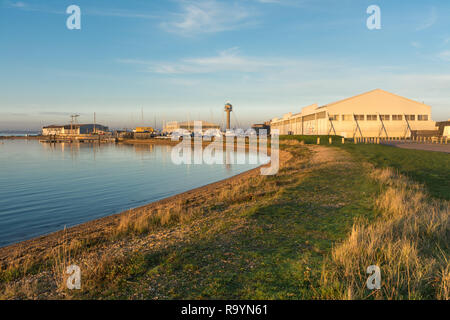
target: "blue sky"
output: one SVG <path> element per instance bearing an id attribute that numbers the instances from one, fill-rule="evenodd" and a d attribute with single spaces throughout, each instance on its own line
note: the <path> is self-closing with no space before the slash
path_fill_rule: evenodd
<path id="1" fill-rule="evenodd" d="M 450 119 L 450 0 L 425 1 L 305 0 L 174 0 L 70 1 L 0 0 L 0 129 L 35 129 L 45 124 L 69 122 L 69 114 L 80 113 L 80 122 L 92 122 L 92 113 L 96 111 L 98 122 L 117 128 L 142 125 L 140 110 L 144 110 L 144 124 L 151 125 L 167 120 L 201 119 L 223 122 L 223 106 L 227 100 L 232 102 L 237 120 L 241 126 L 266 120 L 290 111 L 299 112 L 302 107 L 313 103 L 324 104 L 377 88 L 381 88 L 432 105 L 434 121 Z M 66 8 L 73 3 L 81 8 L 81 30 L 68 30 Z M 381 8 L 381 30 L 368 30 L 366 8 L 374 3 Z"/>

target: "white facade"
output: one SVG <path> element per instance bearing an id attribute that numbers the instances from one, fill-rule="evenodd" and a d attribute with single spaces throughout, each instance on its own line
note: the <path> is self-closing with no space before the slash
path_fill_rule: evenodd
<path id="1" fill-rule="evenodd" d="M 450 126 L 445 126 L 444 129 L 443 136 L 449 138 L 450 138 Z"/>
<path id="2" fill-rule="evenodd" d="M 43 127 L 42 131 L 42 135 L 45 136 L 52 136 L 57 135 L 55 136 L 62 135 L 78 135 L 80 132 L 80 128 L 75 126 L 71 128 L 70 126 L 58 126 L 55 125 L 51 126 Z"/>
<path id="3" fill-rule="evenodd" d="M 94 133 L 99 134 L 104 134 L 108 132 L 108 127 L 98 124 L 75 124 L 71 125 L 54 125 L 43 127 L 42 131 L 42 135 L 46 136 L 73 135 L 90 134 Z"/>
<path id="4" fill-rule="evenodd" d="M 320 107 L 316 104 L 303 108 L 301 112 L 297 114 L 288 113 L 280 119 L 276 118 L 271 121 L 271 130 L 278 129 L 281 135 L 291 134 L 298 135 L 340 135 L 348 138 L 355 137 L 411 137 L 411 131 L 422 130 L 436 130 L 435 122 L 431 120 L 431 107 L 427 105 L 378 89 L 366 93 Z"/>

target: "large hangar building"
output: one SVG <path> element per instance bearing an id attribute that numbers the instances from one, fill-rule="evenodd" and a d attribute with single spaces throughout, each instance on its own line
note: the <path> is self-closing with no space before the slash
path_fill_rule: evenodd
<path id="1" fill-rule="evenodd" d="M 372 91 L 322 106 L 315 104 L 303 108 L 301 112 L 296 114 L 291 113 L 284 115 L 281 119 L 277 118 L 271 120 L 271 130 L 278 129 L 281 135 L 291 134 L 296 135 L 339 135 L 347 138 L 358 137 L 410 137 L 416 132 L 430 130 L 436 130 L 436 124 L 431 118 L 431 107 L 425 104 L 408 99 L 380 89 Z"/>

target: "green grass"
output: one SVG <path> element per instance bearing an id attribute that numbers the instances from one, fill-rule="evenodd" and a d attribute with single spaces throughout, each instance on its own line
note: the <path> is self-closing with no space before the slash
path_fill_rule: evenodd
<path id="1" fill-rule="evenodd" d="M 373 144 L 354 144 L 348 140 L 342 145 L 342 136 L 317 136 L 286 135 L 280 137 L 280 142 L 293 140 L 298 141 L 302 141 L 306 144 L 317 144 L 317 137 L 321 137 L 321 145 L 329 145 L 329 137 L 333 139 L 332 146 L 338 146 L 351 153 L 358 161 L 367 161 L 373 164 L 378 168 L 392 167 L 413 180 L 421 184 L 424 184 L 432 197 L 446 200 L 450 200 L 450 155 L 445 153 L 419 150 L 402 149 L 389 146 Z"/>
<path id="2" fill-rule="evenodd" d="M 303 167 L 283 168 L 278 176 L 267 178 L 277 182 L 279 189 L 276 194 L 256 202 L 235 204 L 233 209 L 205 223 L 189 242 L 154 252 L 139 252 L 115 265 L 113 276 L 108 276 L 112 283 L 94 290 L 90 288 L 78 297 L 128 298 L 139 293 L 141 298 L 190 299 L 319 299 L 324 294 L 320 290 L 320 280 L 323 262 L 336 242 L 345 239 L 356 218 L 363 217 L 370 220 L 374 218 L 373 198 L 378 191 L 377 185 L 367 177 L 360 163 L 338 164 L 312 170 L 306 175 Z M 290 148 L 296 157 L 306 157 L 304 148 Z"/>
<path id="3" fill-rule="evenodd" d="M 348 143 L 340 146 L 351 153 L 356 159 L 369 162 L 380 168 L 391 167 L 415 181 L 425 186 L 432 197 L 446 200 L 450 200 L 450 155 L 445 153 L 404 149 L 381 145 L 367 144 L 358 144 L 356 145 Z"/>
<path id="4" fill-rule="evenodd" d="M 449 156 L 445 154 L 392 148 L 387 146 L 342 144 L 339 139 L 332 145 L 340 159 L 323 166 L 316 166 L 298 159 L 310 159 L 312 154 L 307 148 L 286 143 L 292 139 L 315 145 L 317 137 L 284 136 L 280 140 L 280 145 L 292 153 L 293 158 L 277 175 L 264 178 L 260 184 L 242 191 L 243 197 L 236 196 L 228 203 L 214 204 L 205 210 L 206 214 L 199 216 L 190 222 L 187 239 L 154 249 L 142 246 L 120 258 L 108 260 L 101 272 L 91 275 L 84 273 L 82 291 L 68 293 L 76 298 L 113 299 L 313 299 L 333 297 L 332 288 L 324 288 L 321 283 L 322 269 L 329 258 L 333 247 L 347 238 L 356 220 L 374 221 L 381 214 L 375 207 L 375 200 L 381 191 L 378 183 L 369 177 L 370 173 L 366 161 L 380 167 L 390 166 L 426 185 L 433 196 L 448 200 L 450 175 Z M 260 198 L 246 197 L 247 193 L 256 194 L 254 188 L 267 191 Z M 321 139 L 328 145 L 328 136 Z M 144 237 L 145 233 L 129 237 Z M 349 151 L 344 155 L 341 150 Z"/>

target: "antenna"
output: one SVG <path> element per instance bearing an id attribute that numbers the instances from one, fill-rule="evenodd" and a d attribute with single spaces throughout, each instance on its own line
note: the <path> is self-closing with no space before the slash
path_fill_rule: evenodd
<path id="1" fill-rule="evenodd" d="M 212 124 L 213 122 L 214 124 L 214 120 L 212 108 L 211 107 L 209 108 L 210 112 L 211 119 L 210 119 Z"/>
<path id="2" fill-rule="evenodd" d="M 73 134 L 73 124 L 76 124 L 77 122 L 77 118 L 81 115 L 75 114 L 73 114 L 69 117 L 71 117 L 71 134 Z"/>
<path id="3" fill-rule="evenodd" d="M 71 123 L 75 123 L 77 122 L 77 118 L 81 115 L 75 114 L 73 114 L 69 117 L 71 117 Z"/>

